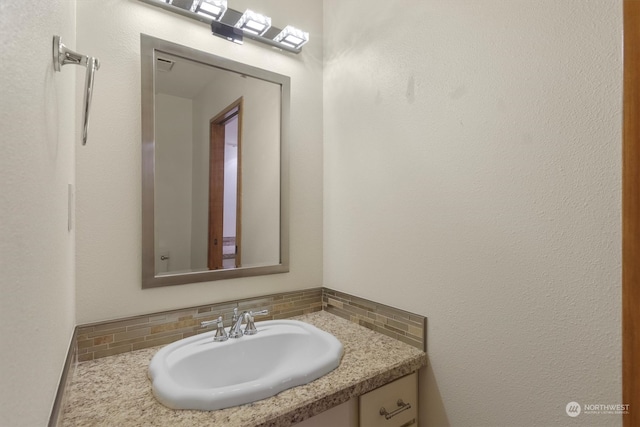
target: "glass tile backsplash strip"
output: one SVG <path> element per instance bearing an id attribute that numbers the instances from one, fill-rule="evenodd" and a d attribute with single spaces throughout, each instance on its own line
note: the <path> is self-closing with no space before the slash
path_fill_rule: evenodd
<path id="1" fill-rule="evenodd" d="M 240 311 L 268 309 L 269 315 L 256 318 L 256 321 L 287 318 L 322 310 L 321 287 L 306 290 L 258 297 L 179 310 L 170 311 L 99 323 L 79 326 L 77 334 L 77 357 L 79 362 L 87 361 L 145 348 L 168 344 L 193 335 L 211 331 L 212 328 L 201 328 L 199 323 L 223 316 L 226 325 L 230 325 L 233 308 L 237 307 Z"/>
<path id="2" fill-rule="evenodd" d="M 77 361 L 82 362 L 145 348 L 169 344 L 184 338 L 213 330 L 210 328 L 200 328 L 200 322 L 215 319 L 222 315 L 226 325 L 230 325 L 232 312 L 237 307 L 240 311 L 269 309 L 269 315 L 256 318 L 256 321 L 288 318 L 323 310 L 426 351 L 426 317 L 415 314 L 327 288 L 314 288 L 303 290 L 244 299 L 239 301 L 219 303 L 110 321 L 77 326 Z"/>
<path id="3" fill-rule="evenodd" d="M 334 290 L 323 288 L 323 310 L 375 331 L 399 340 L 426 352 L 426 326 L 427 318 L 419 315 Z"/>

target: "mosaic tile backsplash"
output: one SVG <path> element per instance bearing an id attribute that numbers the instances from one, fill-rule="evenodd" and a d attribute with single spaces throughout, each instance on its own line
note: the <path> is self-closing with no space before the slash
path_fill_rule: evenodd
<path id="1" fill-rule="evenodd" d="M 426 352 L 426 325 L 427 317 L 418 315 L 385 305 L 344 293 L 325 288 L 323 288 L 323 310 L 361 325 L 367 328 L 399 340 Z"/>
<path id="2" fill-rule="evenodd" d="M 304 290 L 245 299 L 233 302 L 220 303 L 117 320 L 78 326 L 77 332 L 77 361 L 81 362 L 141 349 L 168 344 L 187 337 L 213 330 L 213 327 L 202 329 L 199 324 L 203 321 L 212 320 L 222 315 L 226 326 L 230 325 L 233 309 L 237 307 L 239 311 L 269 309 L 269 315 L 256 317 L 256 321 L 288 318 L 317 311 L 324 310 L 373 330 L 395 338 L 422 350 L 426 350 L 426 318 L 377 303 L 325 288 L 315 288 Z"/>

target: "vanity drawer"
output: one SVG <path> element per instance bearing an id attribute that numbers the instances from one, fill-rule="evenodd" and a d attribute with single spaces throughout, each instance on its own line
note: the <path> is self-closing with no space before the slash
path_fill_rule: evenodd
<path id="1" fill-rule="evenodd" d="M 363 395 L 359 399 L 360 427 L 400 427 L 417 426 L 417 418 L 418 414 L 417 405 L 417 373 L 413 373 Z"/>

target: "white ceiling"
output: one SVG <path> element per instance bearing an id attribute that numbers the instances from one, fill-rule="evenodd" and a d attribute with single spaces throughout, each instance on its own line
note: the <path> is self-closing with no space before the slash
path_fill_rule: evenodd
<path id="1" fill-rule="evenodd" d="M 155 92 L 189 99 L 193 99 L 199 95 L 205 86 L 214 80 L 242 78 L 243 77 L 239 74 L 211 66 L 162 53 L 157 56 L 163 59 L 175 61 L 171 71 L 165 72 L 156 70 L 155 74 L 156 80 Z"/>

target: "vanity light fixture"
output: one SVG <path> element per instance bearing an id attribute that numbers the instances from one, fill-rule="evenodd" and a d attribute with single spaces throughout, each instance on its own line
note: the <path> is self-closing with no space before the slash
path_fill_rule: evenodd
<path id="1" fill-rule="evenodd" d="M 213 19 L 215 21 L 219 21 L 227 10 L 227 0 L 194 0 L 191 7 L 191 11 L 203 16 Z"/>
<path id="2" fill-rule="evenodd" d="M 301 52 L 301 47 L 309 41 L 309 33 L 289 25 L 283 29 L 271 25 L 271 18 L 248 9 L 243 13 L 228 6 L 228 0 L 138 0 L 143 2 L 206 24 L 211 26 L 212 34 L 238 44 L 242 44 L 243 38 L 252 40 L 275 48 L 281 51 L 285 51 L 297 54 Z"/>
<path id="3" fill-rule="evenodd" d="M 243 32 L 241 29 L 213 20 L 211 23 L 212 34 L 217 36 L 228 40 L 238 44 L 243 44 Z"/>
<path id="4" fill-rule="evenodd" d="M 261 36 L 271 27 L 271 18 L 260 14 L 253 11 L 249 9 L 247 9 L 235 25 L 235 27 L 254 34 Z"/>
<path id="5" fill-rule="evenodd" d="M 296 49 L 300 48 L 309 41 L 309 33 L 296 28 L 288 24 L 273 40 Z"/>

